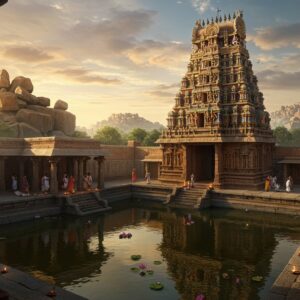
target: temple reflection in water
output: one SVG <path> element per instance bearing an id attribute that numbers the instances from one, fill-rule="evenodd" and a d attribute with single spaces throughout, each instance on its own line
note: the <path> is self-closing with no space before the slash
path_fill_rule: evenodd
<path id="1" fill-rule="evenodd" d="M 166 263 L 166 269 L 173 282 L 178 293 L 183 300 L 195 299 L 196 294 L 202 293 L 206 295 L 206 299 L 258 299 L 259 289 L 264 286 L 264 282 L 253 283 L 251 278 L 256 275 L 260 275 L 265 278 L 269 276 L 272 257 L 277 244 L 276 234 L 283 232 L 289 236 L 289 228 L 296 232 L 300 232 L 297 220 L 284 217 L 282 219 L 272 215 L 267 216 L 235 211 L 225 212 L 196 212 L 192 217 L 194 224 L 187 226 L 185 222 L 185 214 L 176 212 L 150 208 L 133 208 L 115 211 L 106 216 L 89 219 L 58 219 L 38 220 L 32 223 L 25 223 L 20 226 L 1 227 L 0 235 L 8 238 L 0 241 L 0 259 L 7 264 L 21 268 L 47 280 L 51 279 L 57 284 L 63 286 L 71 286 L 74 282 L 87 281 L 91 278 L 99 276 L 103 271 L 103 264 L 109 264 L 115 253 L 105 241 L 110 234 L 115 234 L 128 226 L 132 228 L 141 226 L 156 231 L 162 237 L 159 246 L 159 250 Z"/>

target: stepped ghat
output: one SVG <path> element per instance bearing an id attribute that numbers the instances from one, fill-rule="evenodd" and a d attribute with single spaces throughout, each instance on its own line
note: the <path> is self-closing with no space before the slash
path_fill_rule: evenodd
<path id="1" fill-rule="evenodd" d="M 175 182 L 179 183 L 189 179 L 191 174 L 195 175 L 196 181 L 204 181 L 213 182 L 216 187 L 225 188 L 257 189 L 261 188 L 265 177 L 271 173 L 274 148 L 274 140 L 270 126 L 270 120 L 269 113 L 265 111 L 263 94 L 259 90 L 256 77 L 253 73 L 252 66 L 246 46 L 246 29 L 242 12 L 238 11 L 231 16 L 218 17 L 210 22 L 196 21 L 192 34 L 192 41 L 193 47 L 186 73 L 181 82 L 181 88 L 175 99 L 175 104 L 167 119 L 168 127 L 162 134 L 158 142 L 163 147 L 163 159 L 161 170 L 160 180 L 164 182 Z"/>

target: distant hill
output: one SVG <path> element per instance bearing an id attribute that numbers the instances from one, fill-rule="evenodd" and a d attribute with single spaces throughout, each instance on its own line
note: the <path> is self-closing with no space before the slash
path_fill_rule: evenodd
<path id="1" fill-rule="evenodd" d="M 152 122 L 141 117 L 137 114 L 127 113 L 120 113 L 118 114 L 113 114 L 106 120 L 98 122 L 90 128 L 81 127 L 77 127 L 77 130 L 79 130 L 87 132 L 89 136 L 94 136 L 97 130 L 105 126 L 109 126 L 117 128 L 127 133 L 131 131 L 132 129 L 137 128 L 141 128 L 148 131 L 155 129 L 159 130 L 164 128 L 164 126 L 158 122 Z"/>
<path id="2" fill-rule="evenodd" d="M 281 109 L 277 111 L 271 113 L 271 124 L 272 128 L 275 128 L 279 126 L 283 126 L 287 128 L 287 129 L 291 129 L 300 128 L 300 103 L 296 103 L 296 104 L 288 106 L 281 106 Z"/>

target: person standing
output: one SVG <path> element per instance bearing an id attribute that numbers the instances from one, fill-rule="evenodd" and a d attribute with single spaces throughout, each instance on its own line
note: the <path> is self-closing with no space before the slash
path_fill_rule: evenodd
<path id="1" fill-rule="evenodd" d="M 25 175 L 22 177 L 20 191 L 25 195 L 29 195 L 29 184 L 26 176 Z"/>
<path id="2" fill-rule="evenodd" d="M 17 178 L 14 174 L 11 178 L 11 183 L 12 191 L 15 192 L 18 190 L 18 185 Z"/>
<path id="3" fill-rule="evenodd" d="M 136 170 L 137 169 L 133 168 L 131 174 L 131 179 L 133 183 L 136 182 L 137 178 Z"/>
<path id="4" fill-rule="evenodd" d="M 291 181 L 291 177 L 289 176 L 286 182 L 286 192 L 291 192 L 291 183 L 292 185 Z"/>
<path id="5" fill-rule="evenodd" d="M 89 171 L 87 174 L 87 182 L 88 188 L 90 191 L 93 187 L 93 179 Z"/>
<path id="6" fill-rule="evenodd" d="M 88 191 L 88 179 L 87 175 L 84 175 L 83 180 L 83 189 L 84 191 Z"/>
<path id="7" fill-rule="evenodd" d="M 190 179 L 190 183 L 191 187 L 194 187 L 194 182 L 195 184 L 194 179 L 194 175 L 192 172 Z"/>
<path id="8" fill-rule="evenodd" d="M 145 177 L 147 184 L 150 184 L 151 175 L 149 171 L 147 171 L 145 175 Z"/>
<path id="9" fill-rule="evenodd" d="M 62 180 L 62 187 L 63 191 L 66 191 L 68 187 L 68 182 L 69 180 L 67 174 L 65 173 Z"/>
<path id="10" fill-rule="evenodd" d="M 268 175 L 265 181 L 265 191 L 268 192 L 270 191 L 270 178 Z"/>
<path id="11" fill-rule="evenodd" d="M 43 193 L 48 193 L 49 189 L 50 189 L 50 185 L 49 178 L 47 175 L 44 175 L 41 180 L 41 189 Z"/>
<path id="12" fill-rule="evenodd" d="M 68 193 L 72 194 L 75 193 L 75 178 L 71 175 L 68 181 L 67 192 Z"/>

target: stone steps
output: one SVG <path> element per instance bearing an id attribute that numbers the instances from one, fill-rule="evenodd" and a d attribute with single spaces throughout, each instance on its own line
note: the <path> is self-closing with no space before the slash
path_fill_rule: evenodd
<path id="1" fill-rule="evenodd" d="M 95 194 L 92 191 L 91 193 L 87 193 L 75 195 L 70 196 L 68 200 L 69 206 L 71 208 L 72 214 L 83 215 L 84 215 L 101 212 L 108 210 L 110 208 L 106 206 L 105 202 L 99 201 Z"/>
<path id="2" fill-rule="evenodd" d="M 198 199 L 202 197 L 205 192 L 205 189 L 201 189 L 196 186 L 192 188 L 184 190 L 185 189 L 181 189 L 173 201 L 169 204 L 174 207 L 188 207 L 193 208 L 197 205 Z"/>

